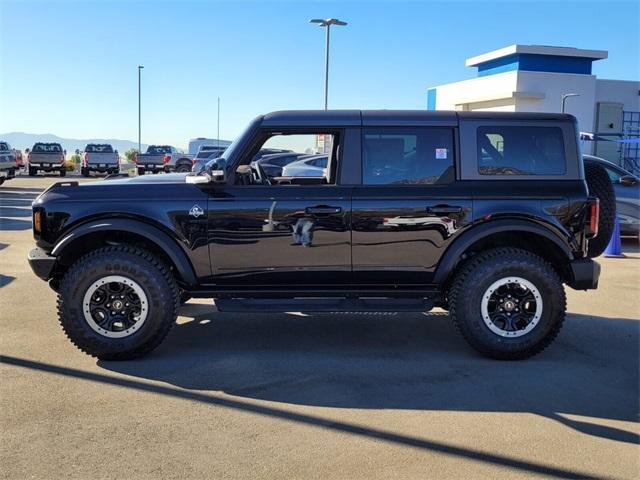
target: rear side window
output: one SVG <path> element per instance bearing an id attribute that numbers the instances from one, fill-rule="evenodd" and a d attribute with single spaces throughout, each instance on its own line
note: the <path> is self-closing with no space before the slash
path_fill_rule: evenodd
<path id="1" fill-rule="evenodd" d="M 558 127 L 518 126 L 482 126 L 477 128 L 477 144 L 478 174 L 483 175 L 563 175 L 566 171 L 566 164 L 564 143 L 562 130 Z"/>
<path id="2" fill-rule="evenodd" d="M 380 127 L 365 129 L 363 143 L 363 185 L 398 185 L 407 184 L 424 185 L 448 183 L 453 181 L 455 177 L 453 151 L 453 130 L 449 128 L 435 127 Z"/>

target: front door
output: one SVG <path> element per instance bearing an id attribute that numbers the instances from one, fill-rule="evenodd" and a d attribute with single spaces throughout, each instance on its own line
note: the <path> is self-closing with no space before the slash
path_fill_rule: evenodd
<path id="1" fill-rule="evenodd" d="M 362 185 L 354 188 L 352 221 L 353 235 L 353 276 L 355 285 L 402 286 L 423 285 L 431 283 L 438 261 L 458 230 L 469 222 L 472 210 L 471 190 L 464 182 L 456 182 L 454 163 L 454 130 L 450 127 L 368 127 L 363 129 Z"/>
<path id="2" fill-rule="evenodd" d="M 273 287 L 299 288 L 324 286 L 331 287 L 348 284 L 351 278 L 351 245 L 350 241 L 351 187 L 343 187 L 336 184 L 339 134 L 322 132 L 292 135 L 266 132 L 267 140 L 258 151 L 253 150 L 237 169 L 236 178 L 231 185 L 211 185 L 208 189 L 209 197 L 208 212 L 209 247 L 213 277 L 213 281 L 216 285 L 264 288 Z M 318 136 L 323 133 L 323 144 L 318 146 Z"/>

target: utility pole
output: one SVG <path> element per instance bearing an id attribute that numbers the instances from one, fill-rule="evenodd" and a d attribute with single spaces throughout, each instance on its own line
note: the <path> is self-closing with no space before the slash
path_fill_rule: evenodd
<path id="1" fill-rule="evenodd" d="M 141 153 L 141 71 L 144 67 L 140 65 L 136 68 L 138 68 L 138 153 Z"/>
<path id="2" fill-rule="evenodd" d="M 220 141 L 220 97 L 217 97 L 217 146 L 219 149 Z"/>

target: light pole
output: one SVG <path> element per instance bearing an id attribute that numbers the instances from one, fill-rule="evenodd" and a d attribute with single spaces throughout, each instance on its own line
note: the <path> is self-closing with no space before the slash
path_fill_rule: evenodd
<path id="1" fill-rule="evenodd" d="M 136 68 L 138 68 L 138 153 L 141 153 L 141 70 L 145 67 L 140 65 Z"/>
<path id="2" fill-rule="evenodd" d="M 342 21 L 332 18 L 327 19 L 311 19 L 309 23 L 314 23 L 319 25 L 321 27 L 326 27 L 326 36 L 325 59 L 325 84 L 324 105 L 324 109 L 327 110 L 328 106 L 328 86 L 329 64 L 329 56 L 330 34 L 330 29 L 331 25 L 346 26 L 347 22 Z"/>
<path id="3" fill-rule="evenodd" d="M 562 95 L 562 102 L 561 113 L 565 113 L 565 109 L 566 99 L 570 97 L 573 97 L 580 96 L 580 94 L 572 93 L 567 93 Z"/>

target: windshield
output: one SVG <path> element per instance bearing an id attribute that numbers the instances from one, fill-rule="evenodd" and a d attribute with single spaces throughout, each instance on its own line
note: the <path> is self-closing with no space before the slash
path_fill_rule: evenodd
<path id="1" fill-rule="evenodd" d="M 38 152 L 42 153 L 43 152 L 47 153 L 58 152 L 62 152 L 62 147 L 58 144 L 35 144 L 33 148 L 33 152 Z"/>
<path id="2" fill-rule="evenodd" d="M 111 145 L 105 144 L 90 144 L 85 147 L 85 152 L 92 153 L 113 153 L 113 150 Z"/>
<path id="3" fill-rule="evenodd" d="M 239 152 L 239 150 L 247 141 L 261 121 L 263 117 L 256 117 L 246 128 L 226 149 L 221 157 L 228 161 L 232 161 Z"/>

